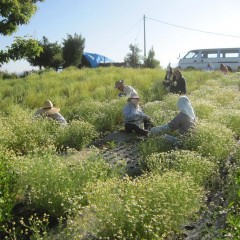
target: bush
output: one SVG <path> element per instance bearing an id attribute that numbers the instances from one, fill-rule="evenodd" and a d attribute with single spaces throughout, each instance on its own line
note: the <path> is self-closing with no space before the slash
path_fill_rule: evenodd
<path id="1" fill-rule="evenodd" d="M 74 120 L 67 126 L 63 126 L 59 131 L 57 135 L 56 144 L 60 149 L 62 146 L 71 148 L 75 148 L 76 150 L 80 150 L 85 146 L 91 143 L 93 139 L 95 139 L 98 135 L 93 125 L 87 122 L 75 120 Z"/>
<path id="2" fill-rule="evenodd" d="M 172 149 L 172 145 L 165 140 L 162 136 L 155 136 L 157 137 L 152 137 L 140 142 L 139 146 L 140 158 L 141 167 L 145 170 L 147 169 L 147 166 L 145 165 L 145 161 L 147 157 L 153 153 L 164 152 L 170 151 Z"/>
<path id="3" fill-rule="evenodd" d="M 168 171 L 172 170 L 190 174 L 195 182 L 201 186 L 205 186 L 212 183 L 216 177 L 217 168 L 215 164 L 209 158 L 203 157 L 199 154 L 195 152 L 186 150 L 181 150 L 177 151 L 173 151 L 160 153 L 155 153 L 149 156 L 146 160 L 145 164 L 148 170 L 153 173 L 158 174 L 162 174 Z"/>
<path id="4" fill-rule="evenodd" d="M 16 175 L 13 170 L 11 161 L 14 159 L 14 155 L 13 155 L 9 152 L 4 151 L 1 147 L 0 152 L 0 225 L 2 224 L 1 223 L 11 219 L 12 215 L 12 210 L 16 201 L 15 197 L 17 192 L 15 187 L 16 179 Z M 1 231 L 1 226 L 0 229 Z"/>
<path id="5" fill-rule="evenodd" d="M 17 154 L 26 154 L 34 152 L 40 152 L 46 149 L 50 149 L 54 145 L 54 141 L 59 124 L 53 121 L 49 121 L 48 119 L 40 120 L 33 121 L 32 119 L 26 111 L 15 109 L 10 116 L 0 118 L 1 131 L 0 138 L 0 145 L 7 149 L 12 150 Z"/>
<path id="6" fill-rule="evenodd" d="M 190 135 L 186 135 L 182 140 L 184 150 L 185 149 L 195 151 L 206 157 L 210 156 L 215 158 L 215 161 L 225 160 L 232 150 L 234 145 L 235 141 L 233 137 L 233 132 L 225 126 L 219 123 L 215 123 L 203 121 L 199 121 L 194 132 Z"/>
<path id="7" fill-rule="evenodd" d="M 196 101 L 196 103 L 194 105 L 194 110 L 196 115 L 199 120 L 208 119 L 210 119 L 213 114 L 217 110 L 217 106 L 213 105 L 212 102 L 209 101 L 204 99 L 203 99 Z"/>
<path id="8" fill-rule="evenodd" d="M 122 118 L 122 113 L 124 104 L 126 104 L 126 98 L 121 98 L 123 99 L 114 100 L 107 102 L 89 101 L 85 102 L 87 101 L 82 102 L 80 106 L 75 107 L 65 115 L 68 115 L 70 120 L 77 119 L 82 119 L 90 123 L 95 127 L 97 131 L 101 132 L 110 131 L 116 129 L 116 125 L 122 124 L 123 119 Z"/>
<path id="9" fill-rule="evenodd" d="M 23 195 L 28 196 L 27 202 L 36 209 L 51 214 L 51 216 L 61 216 L 68 211 L 72 204 L 73 199 L 80 199 L 80 203 L 84 204 L 87 199 L 83 199 L 84 187 L 90 182 L 95 182 L 98 180 L 104 181 L 108 178 L 120 174 L 118 171 L 116 171 L 102 159 L 95 155 L 83 160 L 76 156 L 73 160 L 62 158 L 48 154 L 42 154 L 42 156 L 35 156 L 20 158 L 13 164 L 18 174 L 18 185 L 19 195 Z M 119 166 L 115 166 L 115 168 L 119 168 Z"/>
<path id="10" fill-rule="evenodd" d="M 240 136 L 240 117 L 239 119 L 240 114 L 240 110 L 231 109 L 227 109 L 224 111 L 219 111 L 214 118 L 219 119 L 220 122 L 224 124 L 229 128 L 235 133 L 237 138 L 239 138 Z"/>
<path id="11" fill-rule="evenodd" d="M 89 200 L 89 205 L 80 210 L 77 210 L 75 219 L 69 219 L 69 224 L 65 230 L 70 232 L 69 239 L 82 239 L 83 235 L 87 233 L 93 236 L 97 239 L 145 239 L 158 240 L 168 236 L 170 233 L 179 231 L 179 226 L 185 222 L 189 216 L 198 210 L 201 206 L 203 193 L 201 188 L 193 182 L 192 178 L 188 176 L 173 172 L 169 172 L 161 176 L 157 175 L 151 175 L 132 180 L 127 178 L 122 180 L 114 179 L 104 182 L 99 182 L 86 190 L 87 197 Z"/>
<path id="12" fill-rule="evenodd" d="M 240 210 L 240 190 L 239 192 L 240 186 L 240 145 L 238 145 L 234 152 L 233 157 L 232 155 L 230 170 L 228 176 L 228 183 L 227 187 L 228 199 L 229 205 L 227 211 L 227 216 L 226 220 L 227 226 L 224 232 L 227 237 L 228 235 L 229 239 L 239 239 L 240 237 L 240 218 L 239 214 Z"/>

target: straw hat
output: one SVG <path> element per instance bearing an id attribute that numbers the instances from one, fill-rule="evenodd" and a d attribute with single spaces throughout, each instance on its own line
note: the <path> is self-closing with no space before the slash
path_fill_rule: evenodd
<path id="1" fill-rule="evenodd" d="M 52 102 L 50 100 L 46 100 L 43 105 L 43 107 L 38 110 L 39 115 L 40 114 L 43 114 L 52 115 L 59 112 L 60 110 L 60 108 L 54 107 Z"/>

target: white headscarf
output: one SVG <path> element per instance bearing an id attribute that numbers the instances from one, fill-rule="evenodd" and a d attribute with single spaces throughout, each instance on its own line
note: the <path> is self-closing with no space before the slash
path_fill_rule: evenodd
<path id="1" fill-rule="evenodd" d="M 177 104 L 179 111 L 185 114 L 191 118 L 191 120 L 196 120 L 196 117 L 193 109 L 189 100 L 187 96 L 181 96 L 178 101 Z"/>

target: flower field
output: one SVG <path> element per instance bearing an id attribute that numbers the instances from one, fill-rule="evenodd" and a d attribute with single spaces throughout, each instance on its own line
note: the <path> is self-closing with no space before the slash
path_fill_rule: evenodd
<path id="1" fill-rule="evenodd" d="M 123 162 L 113 166 L 105 161 L 97 148 L 92 146 L 93 142 L 104 135 L 123 128 L 122 108 L 126 103 L 126 98 L 118 98 L 118 93 L 114 86 L 116 80 L 125 79 L 126 84 L 134 87 L 140 95 L 142 108 L 152 119 L 155 125 L 165 124 L 178 113 L 176 103 L 179 96 L 167 93 L 162 84 L 165 74 L 165 70 L 153 69 L 136 69 L 109 67 L 110 68 L 80 69 L 70 68 L 58 73 L 50 70 L 34 73 L 24 77 L 15 79 L 3 79 L 0 72 L 0 97 L 0 239 L 57 239 L 98 239 L 155 240 L 184 239 L 184 226 L 196 221 L 206 209 L 208 202 L 206 198 L 220 189 L 225 203 L 217 207 L 213 214 L 216 218 L 220 212 L 226 212 L 225 220 L 221 227 L 205 229 L 204 235 L 211 236 L 207 239 L 240 239 L 240 191 L 240 144 L 237 143 L 240 137 L 240 73 L 231 73 L 226 76 L 218 72 L 186 71 L 182 73 L 186 79 L 188 96 L 196 113 L 197 119 L 196 129 L 193 133 L 181 138 L 181 148 L 173 148 L 160 137 L 149 137 L 141 141 L 139 145 L 140 158 L 139 162 L 143 175 L 136 177 L 128 176 Z M 61 113 L 68 122 L 68 126 L 62 126 L 50 120 L 33 118 L 34 113 L 49 98 L 55 105 L 61 108 Z"/>

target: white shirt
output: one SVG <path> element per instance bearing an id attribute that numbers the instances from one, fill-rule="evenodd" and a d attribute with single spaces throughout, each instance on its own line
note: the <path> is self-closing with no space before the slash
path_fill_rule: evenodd
<path id="1" fill-rule="evenodd" d="M 126 97 L 131 97 L 129 96 L 133 93 L 137 94 L 137 92 L 133 87 L 129 86 L 124 86 L 123 93 Z"/>

